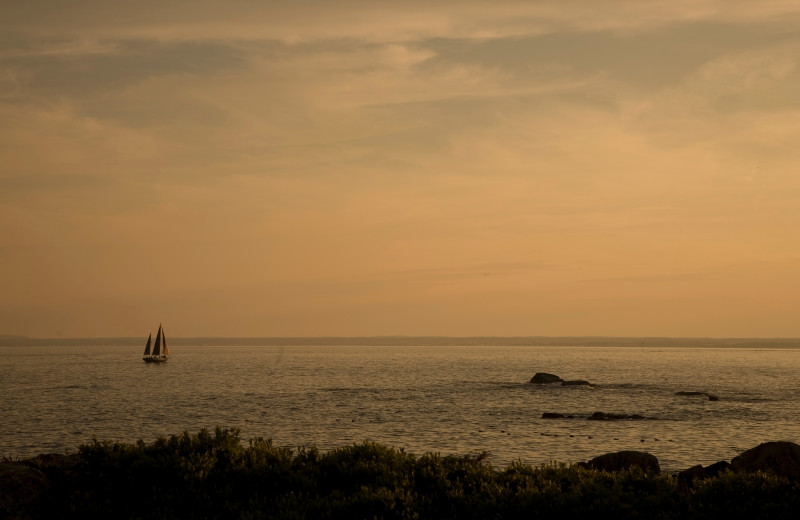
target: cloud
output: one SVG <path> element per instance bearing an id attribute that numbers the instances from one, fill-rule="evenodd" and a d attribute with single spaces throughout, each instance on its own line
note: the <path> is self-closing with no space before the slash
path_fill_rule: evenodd
<path id="1" fill-rule="evenodd" d="M 641 322 L 680 328 L 681 306 L 696 296 L 693 312 L 730 291 L 723 286 L 750 275 L 745 288 L 776 287 L 776 275 L 760 272 L 752 258 L 778 264 L 799 254 L 789 237 L 798 226 L 795 207 L 800 182 L 792 169 L 798 158 L 797 6 L 779 2 L 706 2 L 427 2 L 266 3 L 148 2 L 17 3 L 4 12 L 0 29 L 0 217 L 8 299 L 28 306 L 7 310 L 35 328 L 35 303 L 60 326 L 80 317 L 63 309 L 79 300 L 87 311 L 109 307 L 109 322 L 152 305 L 147 289 L 156 281 L 172 296 L 162 304 L 198 327 L 222 312 L 246 334 L 261 335 L 259 315 L 269 314 L 274 330 L 295 333 L 460 333 L 457 324 L 483 320 L 510 326 L 490 333 L 529 333 L 530 315 L 570 335 L 627 326 L 630 319 L 613 315 L 654 305 L 665 319 L 640 311 Z M 722 271 L 712 284 L 681 276 Z M 617 294 L 620 279 L 628 279 L 624 295 Z"/>
<path id="2" fill-rule="evenodd" d="M 78 40 L 74 41 L 57 41 L 43 48 L 35 50 L 13 48 L 0 53 L 0 62 L 4 67 L 23 72 L 26 79 L 25 86 L 32 94 L 51 96 L 89 97 L 126 87 L 155 77 L 168 76 L 220 74 L 224 71 L 239 67 L 243 59 L 242 52 L 234 46 L 205 41 L 169 43 L 139 40 L 116 40 L 109 42 L 89 42 Z"/>
<path id="3" fill-rule="evenodd" d="M 29 5 L 20 3 L 6 7 L 1 28 L 22 31 L 40 36 L 50 34 L 87 34 L 101 38 L 144 38 L 161 40 L 232 39 L 278 39 L 288 42 L 338 39 L 344 37 L 377 42 L 402 42 L 435 37 L 480 39 L 559 32 L 626 31 L 641 31 L 676 23 L 710 20 L 720 20 L 730 23 L 776 22 L 790 26 L 797 21 L 799 8 L 793 3 L 779 0 L 759 2 L 714 0 L 641 2 L 628 0 L 616 0 L 599 3 L 592 0 L 526 2 L 517 0 L 504 0 L 488 4 L 477 1 L 451 1 L 431 3 L 418 0 L 399 2 L 375 2 L 360 0 L 337 2 L 300 1 L 291 3 L 234 1 L 222 5 L 216 2 L 183 0 L 166 3 L 149 0 L 134 3 L 91 0 L 66 3 L 53 0 Z"/>

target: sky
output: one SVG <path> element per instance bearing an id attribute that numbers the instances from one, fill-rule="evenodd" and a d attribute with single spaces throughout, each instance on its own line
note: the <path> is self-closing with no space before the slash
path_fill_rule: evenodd
<path id="1" fill-rule="evenodd" d="M 793 1 L 636 0 L 474 1 L 131 1 L 1 0 L 0 33 L 0 333 L 47 337 L 145 336 L 161 322 L 171 336 L 376 336 L 383 335 L 800 337 L 800 3 Z"/>

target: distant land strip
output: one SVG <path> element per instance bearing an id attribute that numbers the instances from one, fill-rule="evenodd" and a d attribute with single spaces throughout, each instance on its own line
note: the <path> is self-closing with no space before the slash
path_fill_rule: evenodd
<path id="1" fill-rule="evenodd" d="M 800 349 L 800 338 L 749 338 L 629 337 L 580 336 L 571 337 L 531 336 L 502 337 L 498 336 L 460 337 L 426 336 L 321 337 L 173 337 L 169 339 L 170 346 L 561 346 L 665 348 L 669 347 L 696 348 L 751 348 Z M 0 346 L 144 346 L 146 337 L 61 338 L 35 338 L 17 335 L 0 335 Z"/>

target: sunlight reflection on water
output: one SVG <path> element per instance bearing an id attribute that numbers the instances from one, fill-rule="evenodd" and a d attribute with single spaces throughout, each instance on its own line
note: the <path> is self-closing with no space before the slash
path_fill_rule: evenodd
<path id="1" fill-rule="evenodd" d="M 492 464 L 502 467 L 515 460 L 535 464 L 552 461 L 577 462 L 611 451 L 630 449 L 649 451 L 658 457 L 664 470 L 671 471 L 732 458 L 739 451 L 769 440 L 800 441 L 797 373 L 800 366 L 800 350 L 655 349 L 580 347 L 176 347 L 168 364 L 144 364 L 136 347 L 91 347 L 76 353 L 65 347 L 2 348 L 0 403 L 0 456 L 21 457 L 74 448 L 94 437 L 127 442 L 218 426 L 239 428 L 245 440 L 259 436 L 272 438 L 276 444 L 291 447 L 314 444 L 323 449 L 371 440 L 403 448 L 412 453 L 462 454 L 489 451 Z M 538 371 L 554 373 L 568 379 L 586 379 L 598 385 L 593 388 L 530 385 L 527 380 Z M 651 420 L 623 421 L 590 421 L 585 419 L 595 411 L 643 415 Z M 709 392 L 720 396 L 720 401 L 674 395 L 681 390 Z M 541 418 L 543 411 L 570 414 L 576 418 L 551 420 Z"/>

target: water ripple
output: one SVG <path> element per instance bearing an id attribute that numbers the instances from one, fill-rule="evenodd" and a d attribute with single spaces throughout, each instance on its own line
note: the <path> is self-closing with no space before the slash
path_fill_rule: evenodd
<path id="1" fill-rule="evenodd" d="M 217 426 L 241 428 L 243 438 L 271 437 L 277 445 L 292 447 L 314 444 L 323 449 L 371 440 L 402 447 L 413 453 L 473 454 L 488 451 L 492 463 L 501 467 L 515 460 L 538 465 L 550 461 L 577 462 L 612 450 L 644 449 L 657 456 L 666 471 L 731 459 L 738 451 L 768 440 L 800 440 L 797 372 L 800 367 L 800 352 L 723 349 L 663 349 L 654 353 L 625 348 L 467 347 L 274 347 L 177 347 L 169 364 L 142 364 L 138 349 L 92 347 L 78 355 L 64 347 L 25 349 L 4 348 L 0 360 L 0 415 L 0 456 L 23 457 L 49 451 L 62 452 L 97 438 L 128 442 Z M 586 379 L 595 387 L 538 386 L 528 382 L 537 371 L 556 373 L 567 379 Z M 595 412 L 646 416 L 655 420 L 590 421 L 585 419 Z M 721 396 L 718 402 L 700 396 L 676 396 L 677 391 L 701 391 Z M 568 420 L 541 419 L 545 411 L 574 415 Z"/>

